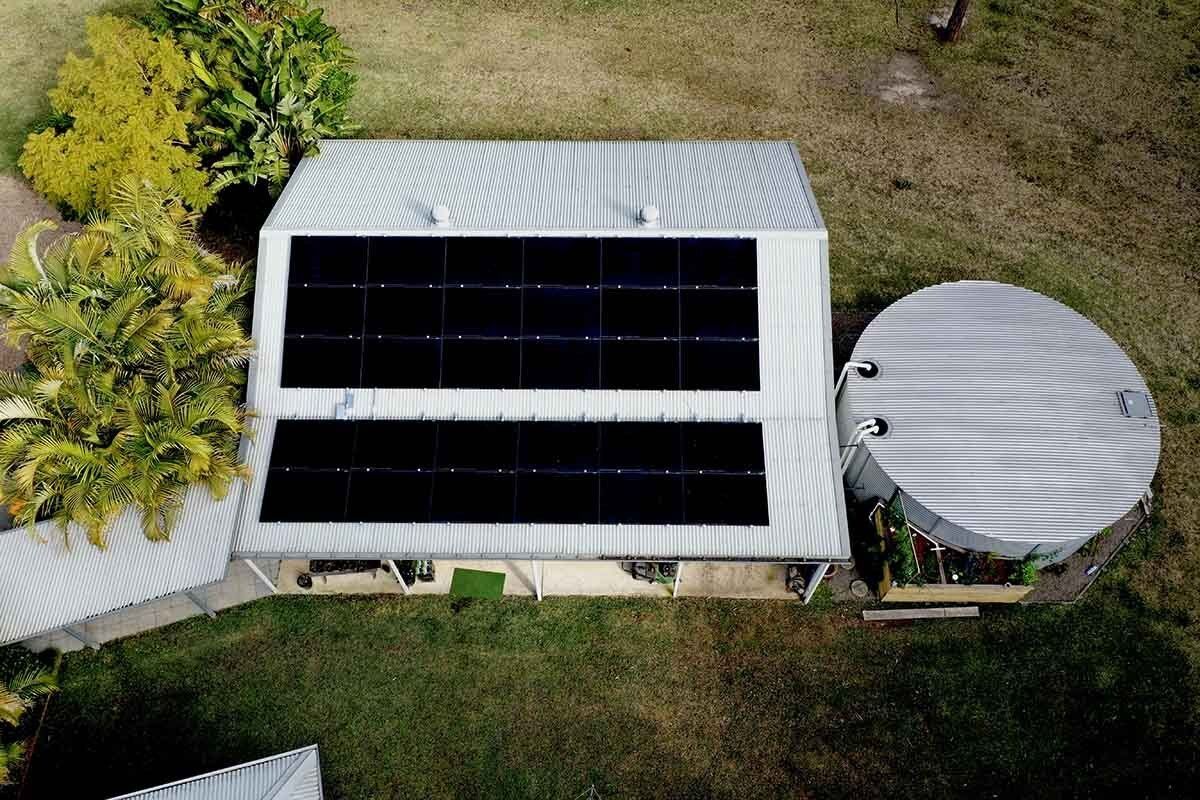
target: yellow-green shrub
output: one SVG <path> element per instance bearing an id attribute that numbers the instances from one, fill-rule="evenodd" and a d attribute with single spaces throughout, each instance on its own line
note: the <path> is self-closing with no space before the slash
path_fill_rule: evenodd
<path id="1" fill-rule="evenodd" d="M 155 36 L 140 26 L 112 16 L 100 16 L 87 19 L 87 38 L 92 54 L 89 58 L 70 54 L 59 71 L 59 83 L 49 94 L 57 125 L 28 137 L 19 164 L 36 189 L 55 204 L 68 206 L 81 216 L 94 209 L 107 210 L 113 190 L 122 178 L 130 176 L 177 192 L 190 207 L 201 211 L 214 200 L 207 175 L 200 167 L 199 157 L 188 149 L 188 128 L 194 116 L 184 103 L 194 80 L 191 66 L 170 35 Z"/>

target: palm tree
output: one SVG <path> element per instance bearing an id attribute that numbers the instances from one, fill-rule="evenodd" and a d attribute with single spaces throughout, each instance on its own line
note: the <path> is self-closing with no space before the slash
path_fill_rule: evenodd
<path id="1" fill-rule="evenodd" d="M 57 689 L 57 682 L 52 672 L 35 667 L 18 674 L 8 681 L 0 681 L 0 721 L 14 727 L 19 724 L 23 716 L 39 698 L 45 697 Z M 24 745 L 18 742 L 8 744 L 0 743 L 0 786 L 7 784 L 11 776 L 11 772 L 22 759 L 24 755 Z"/>
<path id="2" fill-rule="evenodd" d="M 79 234 L 63 236 L 40 253 L 37 238 L 56 226 L 47 220 L 33 224 L 18 236 L 6 265 L 0 268 L 0 310 L 10 342 L 25 349 L 29 362 L 22 371 L 0 375 L 0 496 L 17 523 L 31 525 L 42 518 L 80 525 L 92 543 L 103 548 L 107 526 L 128 506 L 139 510 L 147 537 L 166 540 L 189 485 L 202 483 L 218 498 L 247 470 L 238 462 L 237 447 L 247 419 L 241 399 L 252 344 L 245 335 L 243 301 L 249 287 L 246 271 L 201 248 L 196 236 L 197 216 L 187 211 L 178 196 L 127 180 L 118 188 L 109 217 L 93 216 Z"/>

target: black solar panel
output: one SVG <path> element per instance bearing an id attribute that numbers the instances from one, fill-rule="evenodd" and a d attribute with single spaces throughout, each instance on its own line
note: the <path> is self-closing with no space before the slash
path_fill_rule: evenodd
<path id="1" fill-rule="evenodd" d="M 280 420 L 277 426 L 259 520 L 266 522 L 483 522 L 764 525 L 769 524 L 761 426 L 756 423 L 345 421 Z"/>
<path id="2" fill-rule="evenodd" d="M 294 237 L 292 243 L 281 385 L 287 387 L 475 388 L 755 390 L 759 388 L 756 244 L 751 239 L 415 237 Z"/>

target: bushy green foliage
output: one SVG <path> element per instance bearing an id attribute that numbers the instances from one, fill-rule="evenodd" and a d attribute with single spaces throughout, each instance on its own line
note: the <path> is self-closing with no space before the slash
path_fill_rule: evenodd
<path id="1" fill-rule="evenodd" d="M 255 185 L 264 180 L 274 194 L 280 191 L 300 157 L 315 153 L 320 139 L 348 136 L 357 129 L 349 121 L 347 109 L 356 78 L 348 69 L 354 59 L 334 28 L 323 21 L 321 9 L 309 10 L 307 0 L 160 0 L 160 26 L 172 30 L 185 50 L 199 84 L 193 102 L 202 118 L 195 133 L 203 156 L 213 172 L 216 190 L 235 183 Z"/>
<path id="2" fill-rule="evenodd" d="M 1019 562 L 1014 577 L 1018 578 L 1020 584 L 1026 586 L 1033 586 L 1037 583 L 1039 576 L 1039 558 L 1030 556 Z"/>
<path id="3" fill-rule="evenodd" d="M 245 418 L 240 396 L 251 346 L 243 331 L 245 271 L 204 250 L 195 239 L 196 214 L 188 212 L 178 196 L 126 179 L 115 190 L 109 217 L 95 216 L 80 234 L 62 237 L 39 255 L 37 236 L 55 226 L 43 220 L 19 234 L 7 263 L 0 271 L 0 312 L 10 341 L 24 346 L 29 362 L 23 371 L 0 375 L 0 497 L 20 525 L 48 518 L 81 526 L 92 543 L 104 547 L 106 527 L 128 506 L 139 510 L 147 537 L 167 538 L 188 486 L 199 482 L 219 498 L 244 471 L 236 458 Z"/>
<path id="4" fill-rule="evenodd" d="M 185 56 L 168 34 L 155 36 L 139 26 L 112 16 L 97 16 L 87 20 L 87 40 L 92 53 L 88 58 L 70 54 L 60 69 L 58 85 L 48 93 L 53 109 L 49 127 L 28 137 L 19 164 L 36 189 L 56 205 L 67 206 L 81 217 L 94 209 L 108 211 L 113 190 L 123 177 L 132 176 L 175 191 L 190 207 L 201 211 L 213 201 L 213 193 L 198 156 L 188 149 L 188 129 L 195 116 L 184 105 L 195 79 Z"/>
<path id="5" fill-rule="evenodd" d="M 35 663 L 20 669 L 0 671 L 0 723 L 11 729 L 19 726 L 24 716 L 38 700 L 55 691 L 58 685 L 54 672 Z M 21 742 L 4 743 L 0 740 L 0 786 L 8 784 L 14 771 L 24 759 L 25 749 Z"/>

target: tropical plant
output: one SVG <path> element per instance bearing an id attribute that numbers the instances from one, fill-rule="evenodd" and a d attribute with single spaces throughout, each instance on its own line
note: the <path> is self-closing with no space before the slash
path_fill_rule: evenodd
<path id="1" fill-rule="evenodd" d="M 52 671 L 39 667 L 31 667 L 16 674 L 8 680 L 0 679 L 0 721 L 11 727 L 17 727 L 25 713 L 40 699 L 48 695 L 57 689 L 57 681 Z M 18 741 L 7 744 L 0 742 L 0 786 L 10 783 L 12 772 L 24 757 L 24 745 Z"/>
<path id="2" fill-rule="evenodd" d="M 93 218 L 80 234 L 61 237 L 40 254 L 37 237 L 55 226 L 43 220 L 18 235 L 7 264 L 0 270 L 0 310 L 10 342 L 24 347 L 29 362 L 22 371 L 0 375 L 0 496 L 19 525 L 54 518 L 66 534 L 68 522 L 81 526 L 92 543 L 104 547 L 107 526 L 128 506 L 139 511 L 147 537 L 166 539 L 190 484 L 204 484 L 215 497 L 223 496 L 232 481 L 246 473 L 237 458 L 238 443 L 246 423 L 240 395 L 252 346 L 243 329 L 246 271 L 203 249 L 196 238 L 197 215 L 187 210 L 178 195 L 126 179 L 114 193 L 111 216 Z"/>
<path id="3" fill-rule="evenodd" d="M 307 0 L 160 0 L 160 26 L 172 30 L 185 50 L 199 85 L 192 100 L 202 119 L 195 132 L 203 157 L 213 172 L 216 190 L 238 182 L 253 185 L 264 181 L 273 193 L 279 193 L 300 157 L 316 153 L 320 139 L 349 136 L 358 129 L 350 123 L 347 108 L 356 79 L 349 68 L 354 59 L 334 28 L 323 21 L 321 9 L 309 9 Z"/>
<path id="4" fill-rule="evenodd" d="M 1036 555 L 1029 555 L 1019 562 L 1015 571 L 1015 577 L 1018 578 L 1020 585 L 1029 586 L 1033 586 L 1037 583 L 1039 576 L 1039 564 L 1042 559 Z"/>
<path id="5" fill-rule="evenodd" d="M 212 202 L 214 196 L 198 155 L 189 150 L 188 129 L 196 118 L 184 105 L 195 80 L 187 59 L 169 34 L 155 36 L 142 27 L 112 16 L 100 16 L 87 19 L 87 39 L 92 55 L 84 58 L 70 53 L 59 71 L 59 83 L 49 94 L 53 110 L 46 129 L 28 136 L 19 164 L 36 188 L 52 202 L 82 217 L 93 209 L 108 210 L 113 190 L 122 178 L 132 175 L 175 190 L 191 208 L 202 210 Z"/>

